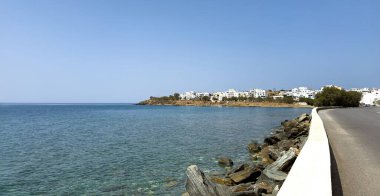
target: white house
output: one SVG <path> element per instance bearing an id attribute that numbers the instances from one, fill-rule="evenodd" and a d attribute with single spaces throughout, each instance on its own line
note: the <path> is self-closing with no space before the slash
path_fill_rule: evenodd
<path id="1" fill-rule="evenodd" d="M 256 98 L 265 98 L 266 96 L 266 91 L 262 89 L 253 89 L 248 92 L 250 92 L 250 96 Z"/>
<path id="2" fill-rule="evenodd" d="M 239 97 L 239 92 L 238 92 L 234 89 L 229 89 L 226 93 L 226 97 L 229 98 L 235 97 Z"/>
<path id="3" fill-rule="evenodd" d="M 195 98 L 196 97 L 196 93 L 192 91 L 188 91 L 190 92 L 186 92 L 182 94 L 180 94 L 181 101 L 182 100 L 190 100 Z"/>
<path id="4" fill-rule="evenodd" d="M 368 105 L 375 105 L 376 103 L 376 101 L 380 100 L 380 90 L 374 90 L 370 92 L 364 92 L 361 100 L 360 103 Z"/>
<path id="5" fill-rule="evenodd" d="M 314 99 L 316 92 L 316 91 L 309 89 L 306 87 L 297 87 L 299 88 L 294 88 L 290 91 L 284 93 L 285 96 L 290 96 L 294 98 L 296 100 L 300 100 L 298 99 L 302 97 L 305 98 L 309 98 Z"/>

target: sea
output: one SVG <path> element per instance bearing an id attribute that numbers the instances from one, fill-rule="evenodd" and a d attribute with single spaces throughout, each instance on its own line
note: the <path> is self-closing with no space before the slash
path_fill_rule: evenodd
<path id="1" fill-rule="evenodd" d="M 281 121 L 294 118 L 303 113 L 311 113 L 311 108 L 232 107 L 159 106 L 142 106 L 130 104 L 0 104 L 0 195 L 180 195 L 185 191 L 186 167 L 195 164 L 208 174 L 224 173 L 225 168 L 219 167 L 216 159 L 221 156 L 229 156 L 236 165 L 250 159 L 246 147 L 252 141 L 261 141 L 280 125 Z"/>

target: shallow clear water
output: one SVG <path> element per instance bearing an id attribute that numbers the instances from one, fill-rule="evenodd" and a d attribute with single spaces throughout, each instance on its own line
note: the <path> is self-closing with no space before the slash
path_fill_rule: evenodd
<path id="1" fill-rule="evenodd" d="M 252 140 L 261 140 L 283 120 L 293 118 L 302 113 L 310 113 L 311 109 L 299 108 L 249 108 L 227 107 L 186 107 L 164 106 L 139 106 L 124 104 L 59 105 L 3 105 L 0 108 L 0 195 L 7 195 L 179 195 L 184 191 L 185 173 L 186 167 L 192 164 L 197 164 L 202 169 L 209 172 L 216 172 L 223 169 L 218 167 L 215 158 L 221 155 L 228 155 L 237 163 L 248 159 L 246 145 Z M 179 183 L 173 187 L 167 187 L 169 182 L 175 185 L 174 181 Z"/>

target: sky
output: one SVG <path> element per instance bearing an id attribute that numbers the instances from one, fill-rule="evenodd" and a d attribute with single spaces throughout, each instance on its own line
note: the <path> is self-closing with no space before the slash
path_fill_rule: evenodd
<path id="1" fill-rule="evenodd" d="M 360 1 L 354 0 L 340 1 L 248 0 L 230 1 L 214 0 L 158 0 L 113 1 L 99 0 L 0 0 L 0 102 L 61 103 L 134 103 L 153 96 L 160 96 L 192 90 L 213 92 L 234 88 L 240 90 L 247 90 L 253 88 L 276 89 L 288 89 L 299 86 L 306 86 L 315 89 L 327 84 L 336 84 L 347 88 L 356 87 L 380 87 L 380 1 Z"/>

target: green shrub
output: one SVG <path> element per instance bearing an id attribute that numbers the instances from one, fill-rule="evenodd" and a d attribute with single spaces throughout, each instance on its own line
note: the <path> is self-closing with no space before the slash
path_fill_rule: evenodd
<path id="1" fill-rule="evenodd" d="M 301 97 L 299 98 L 299 102 L 305 102 L 309 105 L 313 106 L 314 104 L 314 99 Z"/>
<path id="2" fill-rule="evenodd" d="M 334 106 L 353 107 L 358 107 L 362 96 L 362 94 L 358 92 L 341 90 L 337 88 L 333 87 L 325 87 L 321 92 L 316 94 L 316 99 L 315 97 L 314 104 L 316 106 Z"/>

